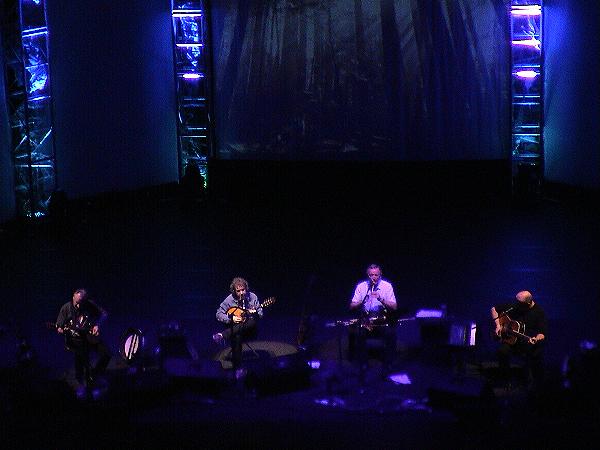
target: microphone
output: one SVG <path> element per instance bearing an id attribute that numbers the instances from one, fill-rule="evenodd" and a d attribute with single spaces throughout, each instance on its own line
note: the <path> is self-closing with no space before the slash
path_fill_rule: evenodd
<path id="1" fill-rule="evenodd" d="M 504 311 L 500 313 L 498 313 L 496 318 L 492 320 L 494 320 L 494 321 L 498 319 L 507 315 L 508 313 L 516 308 L 516 305 L 513 305 Z"/>
<path id="2" fill-rule="evenodd" d="M 372 291 L 372 283 L 370 279 L 369 279 L 365 282 L 367 282 L 367 291 L 362 301 L 362 305 L 364 306 L 370 296 L 370 292 Z"/>

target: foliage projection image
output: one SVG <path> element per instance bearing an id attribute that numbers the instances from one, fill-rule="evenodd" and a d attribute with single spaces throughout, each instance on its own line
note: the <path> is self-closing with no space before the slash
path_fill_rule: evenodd
<path id="1" fill-rule="evenodd" d="M 216 92 L 215 97 L 218 157 L 225 159 L 288 159 L 412 160 L 499 159 L 508 155 L 510 144 L 504 137 L 510 135 L 508 32 L 507 9 L 502 1 L 330 0 L 214 1 L 212 18 Z"/>

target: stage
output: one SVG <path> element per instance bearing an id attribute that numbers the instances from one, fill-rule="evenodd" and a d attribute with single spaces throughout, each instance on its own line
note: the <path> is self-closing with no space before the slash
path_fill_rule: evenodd
<path id="1" fill-rule="evenodd" d="M 597 342 L 597 215 L 571 199 L 546 199 L 527 210 L 500 196 L 424 205 L 404 199 L 381 221 L 379 203 L 353 208 L 345 204 L 313 206 L 309 203 L 239 202 L 232 195 L 196 200 L 182 198 L 169 189 L 71 202 L 66 223 L 10 224 L 2 230 L 4 295 L 2 331 L 4 427 L 11 447 L 65 444 L 56 440 L 55 429 L 70 426 L 77 437 L 100 436 L 97 446 L 144 446 L 158 443 L 177 447 L 244 448 L 265 445 L 288 448 L 377 446 L 381 448 L 498 447 L 517 439 L 526 447 L 568 446 L 576 435 L 592 433 L 598 409 L 588 401 L 597 393 L 565 388 L 564 358 L 578 356 L 582 339 Z M 383 266 L 384 277 L 393 283 L 403 317 L 413 317 L 418 310 L 444 308 L 447 322 L 477 323 L 477 341 L 473 347 L 449 346 L 433 318 L 399 324 L 393 370 L 397 382 L 382 376 L 380 360 L 372 358 L 365 373 L 346 359 L 347 330 L 328 325 L 350 317 L 346 305 L 367 264 L 375 260 Z M 495 342 L 490 339 L 489 307 L 526 287 L 547 310 L 551 330 L 546 354 L 547 382 L 542 392 L 531 395 L 526 385 L 503 388 L 493 378 Z M 43 325 L 55 319 L 61 305 L 82 285 L 110 313 L 101 334 L 114 355 L 106 374 L 96 387 L 78 396 L 72 382 L 72 356 L 63 349 L 62 339 Z M 260 298 L 278 297 L 260 323 L 256 358 L 249 358 L 243 378 L 223 367 L 217 356 L 226 349 L 210 339 L 220 327 L 214 316 L 233 276 L 243 275 Z M 136 364 L 127 365 L 119 355 L 120 335 L 131 326 L 144 332 L 144 345 Z M 164 344 L 167 337 L 179 336 L 185 350 Z M 358 220 L 358 210 L 372 209 L 374 220 Z"/>

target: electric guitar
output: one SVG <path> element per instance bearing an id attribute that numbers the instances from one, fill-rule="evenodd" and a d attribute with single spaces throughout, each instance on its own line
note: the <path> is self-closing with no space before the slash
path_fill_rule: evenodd
<path id="1" fill-rule="evenodd" d="M 500 338 L 502 342 L 512 345 L 516 344 L 518 338 L 520 338 L 528 340 L 532 338 L 525 333 L 525 323 L 510 319 L 510 317 L 506 314 L 499 317 L 499 324 L 501 328 Z"/>
<path id="2" fill-rule="evenodd" d="M 257 309 L 247 309 L 241 308 L 237 306 L 233 306 L 228 308 L 226 312 L 227 316 L 234 316 L 239 317 L 243 320 L 240 323 L 245 322 L 250 315 L 256 313 Z M 260 307 L 263 308 L 267 307 L 275 303 L 276 299 L 275 297 L 270 297 L 260 304 Z"/>

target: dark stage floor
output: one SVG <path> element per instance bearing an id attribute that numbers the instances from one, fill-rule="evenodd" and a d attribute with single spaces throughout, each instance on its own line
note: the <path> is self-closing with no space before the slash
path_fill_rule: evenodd
<path id="1" fill-rule="evenodd" d="M 476 199 L 410 199 L 391 195 L 374 200 L 367 195 L 355 203 L 317 197 L 286 202 L 267 198 L 252 204 L 234 197 L 188 202 L 166 192 L 155 194 L 141 193 L 73 202 L 63 224 L 7 225 L 1 231 L 1 329 L 3 434 L 9 446 L 75 447 L 83 436 L 91 447 L 140 447 L 151 446 L 218 448 L 231 447 L 338 448 L 370 445 L 379 448 L 495 448 L 519 438 L 519 448 L 573 447 L 590 447 L 597 414 L 597 390 L 564 389 L 561 368 L 566 356 L 577 356 L 582 339 L 598 342 L 599 292 L 598 214 L 589 201 L 546 199 L 533 205 L 516 207 L 502 197 L 480 196 Z M 435 332 L 439 323 L 418 321 L 401 325 L 394 369 L 410 377 L 410 386 L 380 379 L 380 364 L 373 358 L 362 385 L 357 367 L 338 357 L 339 342 L 345 348 L 345 332 L 326 324 L 347 317 L 346 305 L 369 262 L 378 262 L 393 285 L 404 316 L 411 317 L 418 309 L 446 307 L 448 323 L 478 323 L 477 345 L 472 348 L 451 347 Z M 524 389 L 499 390 L 493 379 L 494 342 L 490 340 L 489 306 L 509 300 L 521 289 L 530 289 L 549 317 L 550 329 L 547 351 L 547 385 L 541 395 L 532 398 Z M 310 317 L 310 333 L 303 335 L 308 350 L 285 357 L 262 353 L 250 363 L 245 385 L 212 359 L 222 349 L 210 339 L 219 326 L 213 315 L 233 276 L 245 276 L 259 297 L 277 296 L 277 302 L 264 313 L 259 339 L 266 346 L 297 345 L 301 317 Z M 45 328 L 75 288 L 84 286 L 110 313 L 102 333 L 114 356 L 96 400 L 76 400 L 68 383 L 72 361 L 58 336 Z M 197 354 L 164 361 L 162 370 L 154 352 L 160 333 L 169 327 L 183 335 Z M 139 327 L 145 334 L 144 358 L 136 368 L 128 369 L 117 355 L 120 334 L 128 327 Z M 21 368 L 18 363 L 18 343 L 25 339 L 33 357 Z M 305 369 L 306 359 L 319 359 L 320 369 Z M 59 431 L 67 427 L 70 437 Z"/>

